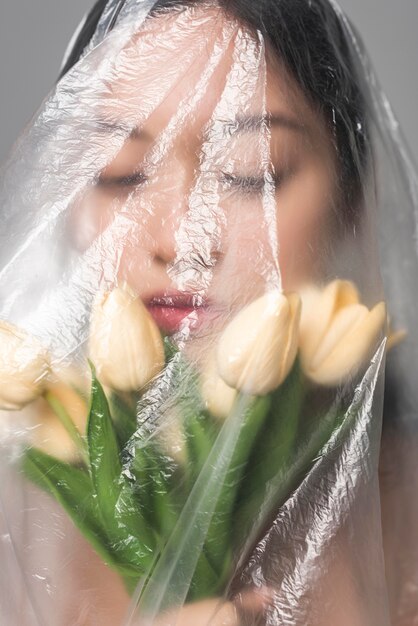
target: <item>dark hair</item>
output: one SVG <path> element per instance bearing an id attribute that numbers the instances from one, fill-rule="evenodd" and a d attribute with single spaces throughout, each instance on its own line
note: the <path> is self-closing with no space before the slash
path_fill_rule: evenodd
<path id="1" fill-rule="evenodd" d="M 322 113 L 329 126 L 338 156 L 340 188 L 343 210 L 343 224 L 351 228 L 358 224 L 362 195 L 362 182 L 368 171 L 369 153 L 367 107 L 356 66 L 351 53 L 352 45 L 342 20 L 328 0 L 219 0 L 219 5 L 229 14 L 240 20 L 252 29 L 261 33 L 298 83 L 313 106 Z M 91 38 L 108 1 L 98 0 L 88 16 L 60 76 L 64 75 L 77 61 Z M 197 4 L 203 0 L 157 0 L 154 9 Z M 119 0 L 110 27 L 114 24 L 124 1 Z"/>

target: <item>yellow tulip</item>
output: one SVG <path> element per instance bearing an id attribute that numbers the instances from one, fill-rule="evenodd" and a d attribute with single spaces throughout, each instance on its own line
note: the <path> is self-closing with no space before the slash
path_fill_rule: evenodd
<path id="1" fill-rule="evenodd" d="M 301 365 L 307 377 L 317 384 L 329 386 L 337 385 L 349 376 L 355 374 L 361 366 L 372 354 L 386 321 L 386 306 L 382 300 L 370 310 L 360 302 L 358 290 L 351 281 L 336 279 L 324 287 L 307 286 L 300 291 L 302 302 L 302 311 L 299 336 L 299 342 Z"/>
<path id="2" fill-rule="evenodd" d="M 81 459 L 81 449 L 76 445 L 49 402 L 43 396 L 30 406 L 30 414 L 31 420 L 35 425 L 32 432 L 31 443 L 34 447 L 41 449 L 46 453 L 66 462 L 74 462 Z M 57 378 L 47 386 L 46 391 L 50 399 L 58 401 L 71 419 L 80 436 L 85 434 L 88 414 L 88 402 L 80 393 L 74 389 L 71 383 L 74 379 L 74 373 L 71 369 L 60 375 L 66 378 Z M 84 383 L 77 384 L 77 388 L 83 391 Z"/>
<path id="3" fill-rule="evenodd" d="M 245 393 L 256 395 L 265 395 L 279 386 L 286 378 L 295 360 L 298 344 L 298 329 L 301 305 L 299 296 L 295 293 L 285 294 L 275 290 L 265 294 L 242 309 L 224 330 L 220 338 L 216 355 L 219 374 L 226 384 Z"/>
<path id="4" fill-rule="evenodd" d="M 225 419 L 230 413 L 238 391 L 226 384 L 219 374 L 216 362 L 216 357 L 215 352 L 212 352 L 208 360 L 207 366 L 201 376 L 200 385 L 201 383 L 201 391 L 207 410 L 211 412 L 214 416 L 220 419 Z"/>
<path id="5" fill-rule="evenodd" d="M 5 321 L 0 321 L 0 409 L 7 410 L 18 410 L 33 401 L 42 393 L 49 370 L 49 361 L 47 351 L 38 340 L 19 328 Z"/>
<path id="6" fill-rule="evenodd" d="M 97 298 L 92 311 L 89 347 L 89 355 L 95 367 L 100 382 L 113 389 L 120 391 L 129 391 L 141 388 L 160 372 L 165 362 L 163 341 L 158 328 L 141 299 L 125 284 L 101 295 Z"/>

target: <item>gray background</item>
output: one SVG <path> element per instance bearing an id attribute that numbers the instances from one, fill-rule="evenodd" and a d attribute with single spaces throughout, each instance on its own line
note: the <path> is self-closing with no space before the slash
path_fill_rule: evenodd
<path id="1" fill-rule="evenodd" d="M 14 140 L 36 110 L 51 87 L 57 74 L 64 51 L 71 35 L 84 14 L 93 4 L 95 0 L 0 0 L 0 161 L 4 160 Z M 418 164 L 418 79 L 417 75 L 418 43 L 417 31 L 418 19 L 418 0 L 340 0 L 340 3 L 363 36 L 380 80 L 400 121 Z"/>

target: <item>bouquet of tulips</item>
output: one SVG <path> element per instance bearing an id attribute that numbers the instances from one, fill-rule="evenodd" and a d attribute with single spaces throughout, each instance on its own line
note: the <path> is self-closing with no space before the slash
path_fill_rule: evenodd
<path id="1" fill-rule="evenodd" d="M 37 340 L 7 323 L 1 325 L 2 342 L 0 392 L 2 408 L 10 410 L 27 406 L 39 416 L 21 460 L 25 475 L 57 500 L 107 564 L 119 573 L 131 593 L 141 580 L 143 597 L 151 597 L 153 586 L 166 590 L 164 602 L 168 605 L 181 593 L 190 600 L 222 594 L 250 553 L 265 525 L 308 473 L 318 457 L 343 437 L 355 415 L 344 406 L 344 392 L 339 395 L 341 402 L 327 405 L 329 388 L 351 383 L 375 352 L 383 330 L 392 346 L 404 335 L 389 333 L 385 302 L 380 302 L 370 309 L 360 302 L 359 292 L 351 281 L 337 279 L 324 286 L 310 285 L 293 294 L 270 291 L 241 310 L 223 330 L 202 372 L 188 361 L 169 336 L 162 335 L 141 300 L 125 285 L 99 296 L 93 308 L 89 339 L 90 389 L 77 375 L 65 380 L 52 370 L 47 352 Z"/>

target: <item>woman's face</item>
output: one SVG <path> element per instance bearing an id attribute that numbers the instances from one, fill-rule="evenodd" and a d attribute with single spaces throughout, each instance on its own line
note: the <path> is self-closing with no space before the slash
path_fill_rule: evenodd
<path id="1" fill-rule="evenodd" d="M 220 321 L 221 325 L 229 316 L 273 286 L 289 291 L 320 275 L 323 251 L 330 233 L 335 181 L 335 157 L 329 134 L 320 115 L 316 113 L 277 59 L 243 28 L 215 8 L 201 7 L 171 12 L 148 19 L 116 59 L 112 76 L 104 81 L 97 111 L 103 131 L 108 133 L 111 158 L 73 208 L 71 222 L 74 244 L 83 251 L 95 244 L 106 256 L 106 266 L 118 282 L 127 281 L 144 301 L 172 289 L 198 295 L 195 309 L 181 323 L 197 329 L 197 323 Z M 179 320 L 160 308 L 155 316 L 161 328 L 169 333 L 179 328 Z"/>

